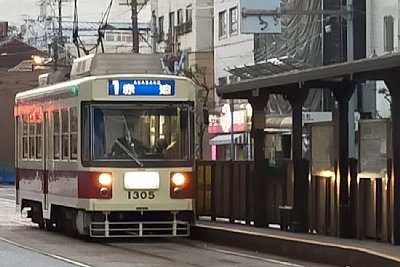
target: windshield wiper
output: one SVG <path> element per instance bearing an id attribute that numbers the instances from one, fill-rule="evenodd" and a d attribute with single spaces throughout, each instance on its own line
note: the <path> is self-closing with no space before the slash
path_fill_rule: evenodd
<path id="1" fill-rule="evenodd" d="M 143 163 L 139 161 L 138 155 L 135 153 L 126 148 L 117 138 L 116 142 L 119 147 L 129 156 L 141 167 L 143 167 Z"/>

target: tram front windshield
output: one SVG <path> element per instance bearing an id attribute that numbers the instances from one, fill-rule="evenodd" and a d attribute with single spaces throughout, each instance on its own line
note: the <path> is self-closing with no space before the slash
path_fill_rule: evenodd
<path id="1" fill-rule="evenodd" d="M 92 105 L 91 110 L 92 125 L 91 156 L 92 160 L 97 161 L 133 161 L 142 166 L 146 161 L 191 160 L 193 157 L 193 152 L 191 148 L 193 143 L 192 133 L 193 129 L 192 125 L 193 121 L 189 105 L 179 104 L 169 105 L 157 104 L 131 104 L 127 105 L 123 104 L 121 105 Z"/>

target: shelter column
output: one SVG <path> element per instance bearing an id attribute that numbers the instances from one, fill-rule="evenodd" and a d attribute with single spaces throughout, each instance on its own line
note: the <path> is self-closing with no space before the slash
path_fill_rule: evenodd
<path id="1" fill-rule="evenodd" d="M 384 80 L 390 92 L 392 104 L 391 105 L 392 133 L 392 165 L 393 171 L 391 177 L 389 177 L 389 183 L 391 188 L 390 193 L 393 194 L 390 198 L 390 202 L 391 216 L 389 217 L 391 221 L 392 239 L 392 243 L 396 245 L 400 245 L 400 137 L 400 80 L 398 76 L 398 68 L 396 74 L 396 70 L 387 74 L 390 76 Z M 392 171 L 388 170 L 389 174 Z"/>
<path id="2" fill-rule="evenodd" d="M 350 82 L 343 82 L 331 88 L 335 97 L 338 102 L 339 107 L 338 114 L 339 112 L 338 133 L 338 144 L 339 152 L 338 150 L 339 164 L 339 175 L 337 174 L 339 178 L 339 237 L 350 237 L 355 235 L 351 232 L 354 228 L 354 222 L 352 219 L 350 198 L 349 185 L 349 133 L 349 101 L 353 94 L 355 89 L 355 84 Z"/>
<path id="3" fill-rule="evenodd" d="M 300 88 L 297 86 L 289 93 L 286 96 L 292 107 L 292 153 L 294 182 L 293 187 L 294 196 L 293 201 L 293 221 L 295 228 L 294 230 L 300 232 L 304 232 L 308 231 L 308 169 L 308 164 L 302 159 L 302 135 L 303 131 L 302 118 L 302 109 L 305 101 L 308 95 L 308 88 Z"/>
<path id="4" fill-rule="evenodd" d="M 251 135 L 252 135 L 254 142 L 254 168 L 253 177 L 250 178 L 250 188 L 252 188 L 253 196 L 254 226 L 259 227 L 265 227 L 268 225 L 267 214 L 267 199 L 266 197 L 268 193 L 266 178 L 264 172 L 264 168 L 265 164 L 264 159 L 265 158 L 264 151 L 264 139 L 265 117 L 265 107 L 268 101 L 269 95 L 262 95 L 264 96 L 253 97 L 248 99 L 253 108 L 252 125 Z"/>

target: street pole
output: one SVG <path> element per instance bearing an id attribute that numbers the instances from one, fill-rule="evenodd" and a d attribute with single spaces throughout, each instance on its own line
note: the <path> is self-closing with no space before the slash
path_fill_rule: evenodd
<path id="1" fill-rule="evenodd" d="M 135 53 L 139 53 L 139 38 L 138 19 L 138 5 L 137 0 L 131 0 L 131 7 L 132 17 L 131 15 L 132 23 L 132 33 L 133 41 L 132 39 L 133 44 L 133 48 L 132 52 Z"/>
<path id="2" fill-rule="evenodd" d="M 230 129 L 231 139 L 230 150 L 231 160 L 233 161 L 235 159 L 234 152 L 234 100 L 232 99 L 230 99 L 230 107 L 231 125 Z"/>
<path id="3" fill-rule="evenodd" d="M 353 61 L 354 59 L 354 40 L 353 29 L 354 31 L 353 24 L 353 15 L 351 11 L 353 10 L 353 0 L 347 0 L 347 9 L 349 12 L 349 14 L 347 18 L 347 60 L 349 61 Z"/>
<path id="4" fill-rule="evenodd" d="M 347 10 L 349 11 L 349 15 L 346 17 L 347 23 L 347 61 L 349 62 L 354 61 L 354 36 L 353 29 L 354 31 L 353 24 L 353 15 L 351 11 L 353 10 L 353 0 L 347 0 Z M 353 94 L 349 102 L 349 158 L 355 158 L 355 132 L 354 134 L 355 128 L 355 121 L 354 114 L 356 110 L 356 104 L 357 106 L 356 99 L 357 101 L 356 93 Z"/>

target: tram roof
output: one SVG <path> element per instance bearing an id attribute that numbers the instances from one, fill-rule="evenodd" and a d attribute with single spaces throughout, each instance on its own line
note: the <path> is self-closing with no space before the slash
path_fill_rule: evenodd
<path id="1" fill-rule="evenodd" d="M 162 79 L 184 80 L 193 83 L 189 78 L 182 76 L 167 75 L 151 74 L 114 74 L 112 75 L 107 75 L 91 76 L 75 79 L 73 79 L 59 83 L 54 84 L 42 87 L 40 87 L 17 93 L 15 97 L 16 101 L 22 99 L 27 99 L 30 97 L 35 97 L 42 94 L 45 94 L 64 89 L 69 87 L 76 86 L 82 83 L 102 79 L 116 79 L 120 78 L 131 79 L 157 79 L 164 80 Z"/>
<path id="2" fill-rule="evenodd" d="M 396 75 L 396 73 L 391 74 L 390 70 L 394 70 L 400 67 L 400 53 L 394 53 L 378 57 L 362 59 L 349 62 L 341 63 L 313 68 L 292 70 L 277 74 L 244 80 L 226 85 L 217 87 L 217 94 L 224 98 L 238 99 L 242 98 L 245 99 L 253 96 L 257 96 L 263 93 L 273 93 L 280 94 L 303 87 L 314 88 L 329 88 L 328 85 L 334 82 L 376 80 L 383 80 L 390 75 Z M 291 85 L 296 85 L 293 89 Z"/>

